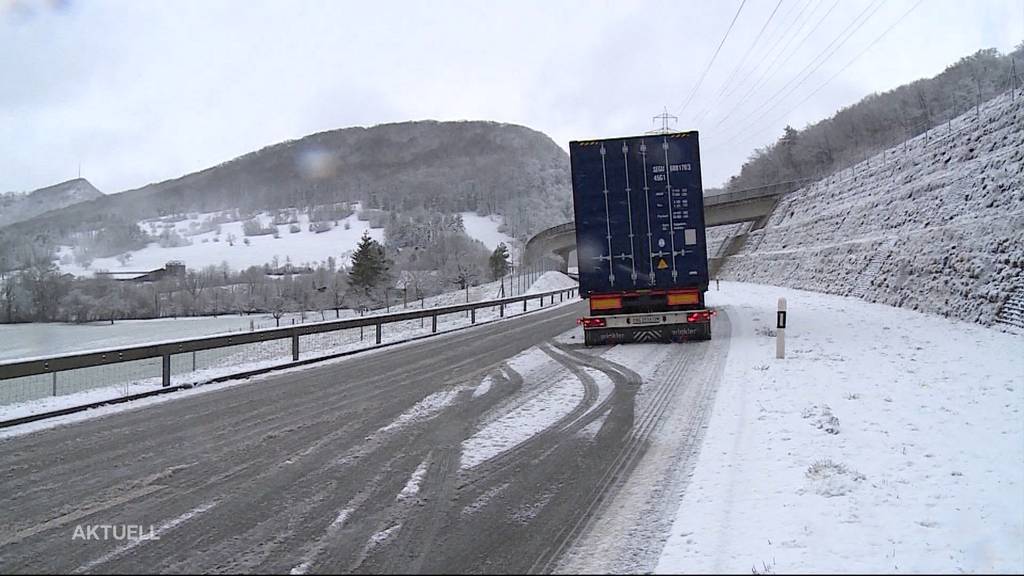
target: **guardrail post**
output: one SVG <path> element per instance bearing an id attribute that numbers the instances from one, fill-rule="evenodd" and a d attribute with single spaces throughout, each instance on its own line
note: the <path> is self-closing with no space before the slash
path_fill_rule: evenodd
<path id="1" fill-rule="evenodd" d="M 162 387 L 169 387 L 171 378 L 171 361 L 170 363 L 171 355 L 169 354 L 163 354 L 162 359 Z"/>
<path id="2" fill-rule="evenodd" d="M 52 373 L 52 390 L 53 396 L 57 396 L 57 373 L 56 371 Z"/>
<path id="3" fill-rule="evenodd" d="M 437 316 L 433 314 L 432 319 L 432 333 L 436 333 L 437 331 Z"/>
<path id="4" fill-rule="evenodd" d="M 297 333 L 292 335 L 291 341 L 292 347 L 292 361 L 299 361 L 299 337 Z"/>
<path id="5" fill-rule="evenodd" d="M 471 309 L 471 324 L 475 324 L 476 320 L 476 309 L 474 308 L 475 309 Z"/>
<path id="6" fill-rule="evenodd" d="M 500 317 L 504 317 L 504 303 L 503 303 L 499 305 L 499 315 Z"/>
<path id="7" fill-rule="evenodd" d="M 381 344 L 382 340 L 382 323 L 377 323 L 375 327 L 376 329 L 376 344 Z"/>
<path id="8" fill-rule="evenodd" d="M 523 312 L 525 313 L 527 310 L 527 305 L 528 299 L 524 299 L 523 302 Z"/>

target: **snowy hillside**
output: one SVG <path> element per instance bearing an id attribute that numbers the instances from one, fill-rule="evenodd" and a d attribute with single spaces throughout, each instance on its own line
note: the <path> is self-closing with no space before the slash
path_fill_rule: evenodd
<path id="1" fill-rule="evenodd" d="M 66 243 L 73 234 L 92 232 L 116 218 L 137 221 L 173 214 L 237 209 L 250 212 L 296 206 L 306 207 L 346 202 L 410 215 L 418 208 L 448 214 L 469 211 L 503 215 L 505 223 L 525 236 L 562 222 L 571 214 L 568 158 L 566 152 L 546 135 L 525 127 L 486 121 L 418 121 L 331 130 L 272 145 L 206 169 L 177 178 L 106 196 L 97 201 L 47 213 L 13 227 L 10 234 L 42 233 Z"/>
<path id="2" fill-rule="evenodd" d="M 279 239 L 270 234 L 246 237 L 242 231 L 243 221 L 221 223 L 220 230 L 195 234 L 196 228 L 218 216 L 218 212 L 194 214 L 191 218 L 172 223 L 173 231 L 191 241 L 190 245 L 164 248 L 157 242 L 151 242 L 147 247 L 129 253 L 131 258 L 122 264 L 117 257 L 99 258 L 93 261 L 87 269 L 75 262 L 72 246 L 63 245 L 57 251 L 58 265 L 62 272 L 78 275 L 89 275 L 98 270 L 113 272 L 130 271 L 147 271 L 162 267 L 170 260 L 182 261 L 193 270 L 226 262 L 231 269 L 236 270 L 272 262 L 276 258 L 281 265 L 288 261 L 295 265 L 314 264 L 326 261 L 330 257 L 336 258 L 339 266 L 347 265 L 363 233 L 367 231 L 372 239 L 384 241 L 384 230 L 371 228 L 369 222 L 359 220 L 357 212 L 340 221 L 328 231 L 318 233 L 311 230 L 308 214 L 298 214 L 297 232 L 290 232 L 290 225 L 284 224 L 277 225 Z M 498 230 L 502 222 L 500 216 L 479 216 L 471 211 L 462 213 L 467 235 L 480 241 L 492 251 L 501 241 L 511 248 L 516 244 L 512 238 Z M 162 231 L 164 223 L 156 219 L 139 222 L 141 229 L 151 233 Z M 257 217 L 264 226 L 272 226 L 272 214 L 264 212 Z M 245 237 L 250 241 L 248 246 L 244 242 Z"/>
<path id="3" fill-rule="evenodd" d="M 29 219 L 39 214 L 95 199 L 104 195 L 90 183 L 82 177 L 69 181 L 36 190 L 26 194 L 6 194 L 0 195 L 0 226 Z"/>
<path id="4" fill-rule="evenodd" d="M 856 166 L 783 197 L 764 229 L 748 233 L 742 249 L 725 263 L 719 275 L 724 278 L 809 289 L 835 294 L 856 296 L 873 301 L 992 325 L 1001 307 L 1017 289 L 1024 289 L 1024 95 L 1006 94 L 983 105 L 977 118 L 974 110 L 905 143 L 884 151 Z"/>
<path id="5" fill-rule="evenodd" d="M 271 263 L 276 258 L 281 266 L 288 260 L 295 265 L 321 263 L 332 257 L 337 258 L 339 266 L 347 265 L 364 231 L 376 240 L 383 241 L 384 229 L 371 229 L 369 222 L 359 220 L 357 211 L 327 231 L 318 233 L 311 230 L 308 214 L 298 214 L 297 232 L 291 233 L 288 224 L 277 225 L 279 239 L 272 235 L 244 236 L 242 221 L 227 222 L 220 225 L 220 232 L 213 231 L 187 236 L 192 244 L 178 247 L 162 247 L 155 241 L 142 249 L 130 252 L 131 259 L 122 264 L 117 257 L 99 258 L 93 261 L 87 271 L 75 262 L 72 256 L 73 247 L 64 245 L 58 249 L 59 266 L 63 272 L 79 275 L 87 275 L 97 270 L 116 271 L 147 271 L 163 267 L 170 260 L 182 261 L 188 268 L 197 269 L 226 262 L 234 270 Z M 207 221 L 218 213 L 204 213 L 185 220 L 173 223 L 174 230 L 183 237 L 200 223 Z M 140 227 L 146 231 L 161 230 L 154 219 L 140 222 Z M 257 216 L 263 225 L 272 226 L 272 216 L 266 212 Z"/>
<path id="6" fill-rule="evenodd" d="M 497 230 L 502 224 L 502 219 L 500 215 L 480 216 L 474 212 L 462 212 L 461 214 L 467 235 L 483 243 L 488 249 L 493 251 L 499 243 L 504 243 L 511 251 L 515 244 L 514 239 L 506 234 Z"/>

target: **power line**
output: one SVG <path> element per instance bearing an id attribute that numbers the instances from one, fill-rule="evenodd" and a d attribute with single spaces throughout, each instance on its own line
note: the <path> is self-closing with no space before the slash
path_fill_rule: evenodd
<path id="1" fill-rule="evenodd" d="M 785 113 L 779 116 L 759 130 L 751 132 L 746 131 L 742 131 L 732 138 L 719 144 L 711 146 L 710 148 L 718 148 L 731 143 L 744 134 L 751 137 L 758 135 L 775 126 L 777 122 L 790 114 L 819 92 L 847 69 L 855 62 L 865 54 L 920 5 L 924 0 L 919 0 L 913 5 L 861 51 L 824 82 L 797 103 Z"/>
<path id="2" fill-rule="evenodd" d="M 757 107 L 740 119 L 740 125 L 757 116 L 762 116 L 775 109 L 791 94 L 802 85 L 850 39 L 881 8 L 886 0 L 874 0 L 862 12 L 813 59 L 799 72 L 778 90 Z M 878 1 L 877 7 L 873 4 Z M 724 118 L 719 124 L 725 121 Z"/>
<path id="3" fill-rule="evenodd" d="M 775 66 L 783 55 L 787 53 L 787 59 L 793 55 L 820 26 L 824 20 L 838 4 L 839 0 L 835 0 L 832 5 L 810 30 L 796 45 L 791 53 L 786 51 L 800 35 L 806 25 L 811 21 L 817 10 L 818 5 L 807 15 L 807 19 L 800 23 L 795 34 L 789 35 L 788 40 L 783 46 L 781 50 L 775 54 L 765 71 L 723 117 L 714 126 L 719 127 L 725 119 L 749 100 L 768 80 L 774 76 L 779 69 Z"/>
<path id="4" fill-rule="evenodd" d="M 764 51 L 761 57 L 751 70 L 751 74 L 760 69 L 761 65 L 780 43 L 785 38 L 790 37 L 789 32 L 799 22 L 801 17 L 808 7 L 814 4 L 815 0 L 809 0 L 803 5 L 797 4 L 793 6 L 800 6 L 800 10 L 797 11 L 796 18 L 787 25 L 781 36 L 778 37 L 768 50 Z M 742 84 L 738 84 L 726 91 L 723 98 L 730 98 Z M 785 20 L 794 12 L 790 11 L 782 18 Z"/>
<path id="5" fill-rule="evenodd" d="M 701 76 L 699 80 L 690 93 L 681 108 L 679 114 L 680 116 L 684 112 L 703 82 L 707 74 L 728 37 L 744 6 L 747 0 L 742 1 L 733 18 L 726 32 Z"/>
<path id="6" fill-rule="evenodd" d="M 712 102 L 694 118 L 694 124 L 698 123 L 714 106 L 714 102 L 719 99 L 738 72 L 747 58 L 762 36 L 781 6 L 783 0 L 779 0 L 769 17 L 735 67 L 722 85 Z"/>
<path id="7" fill-rule="evenodd" d="M 740 120 L 740 124 L 756 117 L 763 117 L 783 103 L 792 93 L 809 80 L 818 69 L 823 65 L 869 20 L 874 16 L 881 7 L 885 0 L 881 0 L 873 9 L 871 4 L 845 29 L 814 59 L 786 84 L 759 106 Z M 798 82 L 783 93 L 784 89 L 799 78 Z M 864 17 L 867 10 L 872 11 Z M 849 34 L 843 36 L 849 29 Z M 806 70 L 807 74 L 801 78 Z M 834 43 L 835 47 L 830 50 Z M 765 106 L 771 104 L 766 109 Z"/>
<path id="8" fill-rule="evenodd" d="M 778 90 L 742 118 L 740 124 L 756 117 L 766 114 L 777 107 L 782 101 L 803 84 L 849 40 L 884 4 L 885 0 L 872 0 L 868 6 L 814 58 L 792 78 Z M 725 121 L 724 117 L 719 125 Z M 798 83 L 793 85 L 793 81 Z M 806 71 L 807 75 L 803 76 Z"/>

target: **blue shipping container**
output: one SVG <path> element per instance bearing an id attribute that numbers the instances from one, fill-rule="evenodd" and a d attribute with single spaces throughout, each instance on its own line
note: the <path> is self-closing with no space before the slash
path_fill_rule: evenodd
<path id="1" fill-rule="evenodd" d="M 708 274 L 698 133 L 687 132 L 587 141 L 570 141 L 570 152 L 581 297 L 593 293 L 611 293 L 651 289 L 695 288 L 707 290 Z"/>

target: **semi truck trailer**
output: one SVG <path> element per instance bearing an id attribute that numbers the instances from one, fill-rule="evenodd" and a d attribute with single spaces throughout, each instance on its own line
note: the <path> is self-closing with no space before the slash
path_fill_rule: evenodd
<path id="1" fill-rule="evenodd" d="M 580 296 L 589 300 L 590 315 L 579 319 L 588 346 L 636 342 L 669 342 L 710 339 L 712 311 L 705 304 L 705 294 L 709 284 L 698 133 L 690 131 L 639 136 L 570 142 L 570 153 Z"/>

